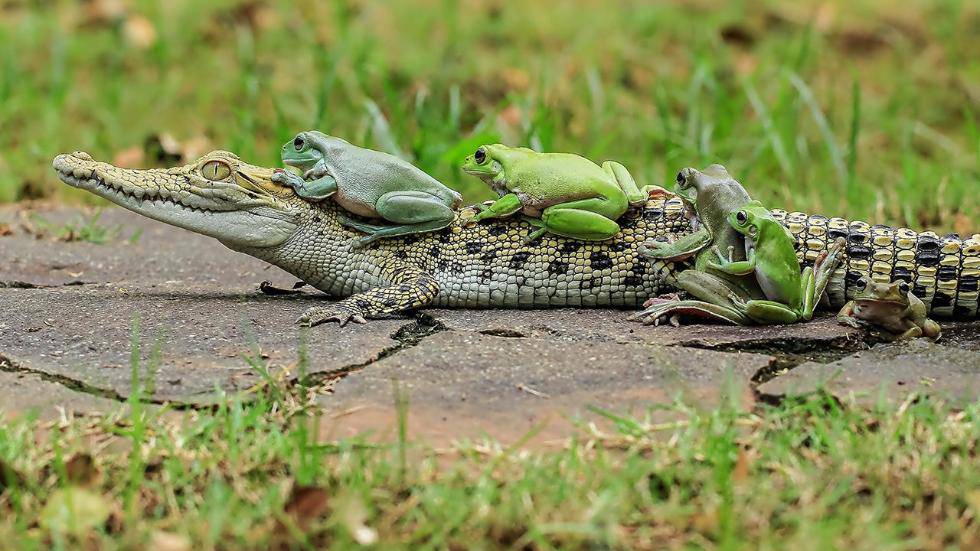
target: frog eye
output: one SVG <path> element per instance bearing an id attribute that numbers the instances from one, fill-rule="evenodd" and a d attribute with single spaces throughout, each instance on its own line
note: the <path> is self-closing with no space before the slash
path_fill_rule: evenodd
<path id="1" fill-rule="evenodd" d="M 863 291 L 867 286 L 867 280 L 864 278 L 859 278 L 855 283 L 855 288 L 859 291 Z"/>
<path id="2" fill-rule="evenodd" d="M 910 290 L 910 285 L 906 282 L 902 282 L 899 287 L 900 292 L 903 294 L 908 294 Z"/>
<path id="3" fill-rule="evenodd" d="M 212 160 L 205 163 L 201 168 L 202 175 L 207 179 L 213 181 L 220 181 L 229 177 L 231 173 L 229 165 L 222 161 Z"/>
<path id="4" fill-rule="evenodd" d="M 739 224 L 743 224 L 743 225 L 747 222 L 748 218 L 748 217 L 745 211 L 744 211 L 739 210 L 736 214 L 736 219 Z"/>
<path id="5" fill-rule="evenodd" d="M 305 142 L 304 138 L 300 135 L 297 135 L 293 142 L 294 147 L 297 151 L 301 151 L 305 146 Z"/>
<path id="6" fill-rule="evenodd" d="M 482 146 L 475 151 L 474 157 L 475 161 L 479 164 L 483 164 L 487 158 L 486 151 Z"/>

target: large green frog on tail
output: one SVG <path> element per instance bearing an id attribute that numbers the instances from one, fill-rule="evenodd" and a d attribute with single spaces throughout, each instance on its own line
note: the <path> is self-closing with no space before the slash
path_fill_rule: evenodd
<path id="1" fill-rule="evenodd" d="M 605 161 L 601 167 L 581 156 L 564 153 L 540 153 L 527 148 L 513 148 L 498 144 L 481 146 L 463 162 L 463 171 L 484 180 L 500 197 L 489 206 L 479 205 L 480 211 L 468 221 L 474 223 L 488 219 L 510 216 L 519 212 L 525 216 L 525 221 L 539 228 L 527 238 L 532 240 L 548 232 L 578 240 L 599 241 L 608 239 L 619 233 L 620 227 L 616 221 L 630 206 L 645 203 L 651 191 L 661 189 L 657 186 L 638 187 L 625 167 L 613 161 Z"/>
<path id="2" fill-rule="evenodd" d="M 792 236 L 758 201 L 752 201 L 739 183 L 721 165 L 711 165 L 702 172 L 687 167 L 678 174 L 676 192 L 688 207 L 696 227 L 694 232 L 674 243 L 645 242 L 641 254 L 657 260 L 680 261 L 694 257 L 694 267 L 677 273 L 675 285 L 693 296 L 695 300 L 680 300 L 676 297 L 652 299 L 645 310 L 631 317 L 646 323 L 657 323 L 667 317 L 674 323 L 678 314 L 716 319 L 739 325 L 791 323 L 810 319 L 831 275 L 840 262 L 839 255 L 844 243 L 838 241 L 810 267 L 801 271 Z"/>

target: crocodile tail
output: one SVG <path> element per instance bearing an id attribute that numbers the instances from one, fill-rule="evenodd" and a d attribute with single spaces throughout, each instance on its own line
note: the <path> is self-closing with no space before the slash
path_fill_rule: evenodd
<path id="1" fill-rule="evenodd" d="M 931 314 L 941 317 L 955 317 L 974 318 L 978 316 L 978 283 L 980 279 L 980 234 L 965 239 L 953 234 L 942 237 L 931 231 L 918 232 L 908 229 L 828 217 L 797 212 L 774 210 L 772 215 L 787 227 L 796 240 L 797 252 L 802 264 L 809 265 L 837 238 L 845 238 L 847 255 L 828 283 L 827 292 L 832 304 L 839 307 L 857 292 L 856 283 L 863 276 L 879 282 L 903 280 L 910 284 L 913 293 L 923 301 Z"/>

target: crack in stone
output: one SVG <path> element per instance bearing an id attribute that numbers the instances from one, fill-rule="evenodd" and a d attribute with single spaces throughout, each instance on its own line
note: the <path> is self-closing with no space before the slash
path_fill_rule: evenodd
<path id="1" fill-rule="evenodd" d="M 339 380 L 372 364 L 376 363 L 401 351 L 416 346 L 424 339 L 437 333 L 448 330 L 444 323 L 423 312 L 419 312 L 414 323 L 403 326 L 389 336 L 397 342 L 393 345 L 383 349 L 375 356 L 365 361 L 340 367 L 332 370 L 309 374 L 301 381 L 297 378 L 292 380 L 291 384 L 302 383 L 306 386 L 313 386 L 331 380 Z"/>
<path id="2" fill-rule="evenodd" d="M 23 366 L 15 362 L 7 356 L 0 354 L 0 371 L 11 373 L 21 373 L 33 375 L 39 377 L 41 380 L 61 385 L 73 391 L 82 393 L 123 403 L 127 401 L 126 398 L 111 390 L 97 387 L 90 385 L 82 381 L 65 376 L 32 369 Z"/>
<path id="3" fill-rule="evenodd" d="M 37 284 L 29 282 L 17 280 L 9 280 L 5 281 L 0 281 L 0 289 L 4 288 L 11 289 L 46 289 L 73 286 L 78 286 L 91 285 L 95 283 L 78 280 L 74 280 L 59 284 Z"/>
<path id="4" fill-rule="evenodd" d="M 712 345 L 690 341 L 671 344 L 667 346 L 685 347 L 725 352 L 747 352 L 771 356 L 776 359 L 768 366 L 759 369 L 751 379 L 752 385 L 760 385 L 806 362 L 831 363 L 854 353 L 869 348 L 869 343 L 863 338 L 853 338 L 846 335 L 828 341 L 810 342 L 805 340 L 789 339 L 749 340 Z"/>

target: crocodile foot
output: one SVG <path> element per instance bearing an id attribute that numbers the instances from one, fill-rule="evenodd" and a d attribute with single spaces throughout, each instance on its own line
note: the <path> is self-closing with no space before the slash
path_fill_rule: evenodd
<path id="1" fill-rule="evenodd" d="M 367 320 L 356 306 L 345 301 L 342 301 L 327 307 L 312 307 L 305 311 L 296 321 L 297 324 L 307 327 L 311 327 L 322 323 L 334 321 L 339 322 L 341 328 L 351 321 L 357 324 L 366 324 Z"/>

